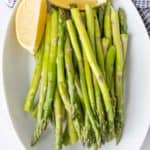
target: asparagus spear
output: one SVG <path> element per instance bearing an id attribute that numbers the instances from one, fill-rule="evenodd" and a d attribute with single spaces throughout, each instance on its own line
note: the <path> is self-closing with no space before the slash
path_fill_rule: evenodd
<path id="1" fill-rule="evenodd" d="M 113 42 L 116 48 L 116 80 L 115 84 L 117 100 L 117 106 L 115 122 L 116 133 L 117 143 L 120 141 L 122 135 L 124 123 L 124 117 L 123 100 L 123 74 L 124 58 L 124 54 L 121 41 L 120 33 L 119 20 L 118 16 L 118 12 L 116 11 L 112 8 L 111 11 L 112 30 L 113 32 Z"/>
<path id="2" fill-rule="evenodd" d="M 116 50 L 114 46 L 110 46 L 110 48 L 108 50 L 107 55 L 106 53 L 105 64 L 106 78 L 106 79 L 108 87 L 109 87 L 110 90 L 111 88 L 111 86 L 113 85 L 111 85 L 113 77 L 114 67 L 115 62 Z"/>
<path id="3" fill-rule="evenodd" d="M 120 37 L 121 35 L 121 40 L 124 54 L 124 64 L 125 66 L 127 52 L 128 42 L 128 37 L 129 39 L 128 34 L 121 34 Z"/>
<path id="4" fill-rule="evenodd" d="M 103 106 L 103 102 L 101 94 L 101 92 L 99 92 L 94 96 L 96 96 L 96 100 L 97 112 L 100 124 L 101 130 L 102 141 L 103 143 L 105 142 L 106 134 L 106 125 L 105 114 L 105 110 Z M 96 13 L 95 11 L 95 32 L 96 48 L 97 60 L 101 69 L 103 73 L 104 74 L 105 74 L 104 63 L 104 56 L 101 42 L 100 31 L 98 20 Z"/>
<path id="5" fill-rule="evenodd" d="M 107 1 L 105 12 L 104 19 L 104 33 L 105 37 L 109 39 L 111 44 L 112 38 L 111 23 L 111 2 L 109 1 Z"/>
<path id="6" fill-rule="evenodd" d="M 41 87 L 41 92 L 38 107 L 37 121 L 36 128 L 34 132 L 31 144 L 32 145 L 36 144 L 36 143 L 39 139 L 43 131 L 47 126 L 48 120 L 48 118 L 51 113 L 52 103 L 54 96 L 55 92 L 56 80 L 56 58 L 57 40 L 57 30 L 58 18 L 58 14 L 57 10 L 53 9 L 52 8 L 51 13 L 50 22 L 48 22 L 47 29 L 46 37 L 45 44 L 45 49 L 46 49 L 43 65 L 43 79 Z M 52 30 L 51 35 L 50 33 L 50 29 Z M 46 100 L 45 98 L 46 95 Z M 51 26 L 50 24 L 51 22 Z M 50 54 L 49 52 L 50 50 Z M 47 95 L 46 93 L 47 91 Z"/>
<path id="7" fill-rule="evenodd" d="M 97 63 L 92 50 L 92 45 L 91 47 L 90 41 L 88 37 L 88 35 L 86 31 L 85 27 L 82 22 L 79 10 L 77 8 L 73 8 L 72 10 L 71 8 L 72 19 L 73 17 L 74 22 L 80 37 L 81 42 L 84 48 L 84 52 L 85 52 L 89 63 L 92 69 L 92 70 L 96 77 L 100 88 L 102 93 L 106 110 L 108 117 L 109 122 L 109 126 L 112 132 L 114 131 L 114 117 L 113 110 L 111 102 L 111 100 L 107 85 L 106 84 L 104 77 L 101 70 L 100 69 Z"/>
<path id="8" fill-rule="evenodd" d="M 65 42 L 65 64 L 67 73 L 67 77 L 69 93 L 70 98 L 71 102 L 71 116 L 73 120 L 74 126 L 77 132 L 79 137 L 81 136 L 81 132 L 83 124 L 83 118 L 82 113 L 83 113 L 81 109 L 81 105 L 78 99 L 76 93 L 77 95 L 75 87 L 75 72 L 73 64 L 72 55 L 72 49 L 70 41 L 68 35 Z"/>
<path id="9" fill-rule="evenodd" d="M 57 10 L 53 8 L 52 10 L 51 17 L 51 37 L 50 44 L 51 44 L 49 56 L 48 73 L 48 85 L 46 98 L 43 109 L 44 113 L 43 111 L 43 125 L 45 129 L 47 126 L 49 116 L 51 116 L 52 110 L 52 103 L 54 99 L 55 92 L 56 86 L 57 73 L 56 68 L 56 63 L 57 51 L 58 35 L 58 12 Z"/>
<path id="10" fill-rule="evenodd" d="M 74 126 L 73 122 L 71 118 L 71 116 L 67 111 L 67 120 L 68 128 L 68 132 L 70 140 L 71 145 L 72 144 L 75 144 L 78 140 L 78 136 Z"/>
<path id="11" fill-rule="evenodd" d="M 121 34 L 127 34 L 127 20 L 126 15 L 123 9 L 121 8 L 119 8 L 118 13 L 119 17 L 120 31 Z"/>
<path id="12" fill-rule="evenodd" d="M 67 23 L 67 27 L 69 34 L 70 38 L 73 48 L 74 51 L 77 59 L 78 63 L 80 78 L 81 89 L 82 91 L 84 104 L 86 111 L 89 117 L 89 119 L 91 123 L 97 138 L 98 140 L 98 136 L 100 138 L 99 136 L 98 123 L 96 119 L 97 118 L 95 118 L 90 106 L 88 94 L 86 85 L 85 74 L 83 67 L 83 61 L 81 53 L 80 46 L 79 47 L 77 36 L 74 25 L 73 24 L 72 20 L 67 20 L 66 25 Z"/>
<path id="13" fill-rule="evenodd" d="M 106 77 L 107 85 L 108 85 L 112 100 L 113 109 L 114 115 L 116 112 L 116 101 L 114 89 L 114 82 L 115 78 L 114 80 L 115 68 L 115 63 L 116 53 L 116 49 L 112 44 L 108 50 L 107 55 L 106 53 L 105 64 Z M 108 138 L 111 139 L 112 139 L 112 137 Z"/>
<path id="14" fill-rule="evenodd" d="M 86 115 L 85 118 L 85 124 L 83 130 L 83 134 L 82 141 L 83 145 L 89 147 L 87 148 L 92 148 L 90 147 L 94 148 L 94 146 L 98 147 L 97 144 L 94 131 L 93 130 L 92 126 L 89 120 L 87 113 L 84 115 Z"/>
<path id="15" fill-rule="evenodd" d="M 62 142 L 63 138 L 62 140 L 63 132 L 63 114 L 64 114 L 62 101 L 61 100 L 58 90 L 56 90 L 55 95 L 54 104 L 55 120 L 56 124 L 55 122 L 56 126 L 55 133 L 56 137 L 55 146 L 56 146 L 56 150 L 61 150 L 62 148 Z"/>
<path id="16" fill-rule="evenodd" d="M 121 39 L 124 52 L 124 64 L 126 60 L 127 47 L 128 43 L 127 25 L 127 20 L 126 15 L 123 9 L 119 8 L 118 12 L 119 18 L 120 27 Z"/>
<path id="17" fill-rule="evenodd" d="M 37 122 L 36 126 L 32 139 L 31 145 L 37 144 L 36 143 L 40 137 L 41 133 L 42 135 L 43 129 L 43 128 L 41 124 L 42 120 L 43 108 L 43 106 L 45 99 L 47 89 L 48 73 L 48 63 L 49 59 L 50 45 L 50 37 L 51 29 L 50 31 L 51 27 L 51 15 L 50 12 L 47 16 L 46 30 L 45 35 L 45 40 L 44 51 L 44 55 L 42 65 L 42 75 L 41 80 L 40 95 L 38 108 L 37 117 Z"/>
<path id="18" fill-rule="evenodd" d="M 82 92 L 80 84 L 80 82 L 77 75 L 75 75 L 75 85 L 77 93 L 78 97 L 79 96 L 82 106 L 83 108 L 84 106 L 84 104 Z"/>
<path id="19" fill-rule="evenodd" d="M 65 79 L 65 72 L 64 55 L 64 51 L 65 35 L 65 23 L 66 15 L 64 11 L 65 10 L 59 9 L 59 29 L 58 33 L 59 31 L 58 47 L 57 64 L 57 74 L 58 80 L 57 78 L 59 92 L 65 107 L 68 112 L 71 112 L 70 100 L 69 95 L 67 89 L 67 87 Z"/>
<path id="20" fill-rule="evenodd" d="M 86 21 L 87 30 L 91 43 L 93 51 L 95 52 L 95 31 L 94 33 L 95 29 L 94 14 L 94 10 L 92 9 L 90 5 L 86 5 L 85 7 Z"/>
<path id="21" fill-rule="evenodd" d="M 85 73 L 85 77 L 86 79 L 88 92 L 90 104 L 93 112 L 96 117 L 96 108 L 95 110 L 96 106 L 95 98 L 94 91 L 94 87 L 93 83 L 91 70 L 85 54 L 84 52 L 83 55 L 84 63 Z"/>
<path id="22" fill-rule="evenodd" d="M 94 89 L 92 85 L 92 76 L 88 62 L 86 57 L 85 53 L 83 53 L 84 61 L 85 74 L 87 85 L 89 96 L 90 101 L 91 103 L 91 107 L 94 113 L 95 117 L 96 117 L 97 114 L 96 109 L 96 104 L 95 100 Z M 90 141 L 89 135 L 91 132 L 91 128 L 86 126 L 85 124 L 85 126 L 85 134 L 86 132 L 85 136 L 86 134 L 85 139 L 85 144 L 87 141 L 87 145 L 91 146 L 92 144 Z M 93 97 L 90 96 L 91 92 L 92 90 L 93 92 Z M 91 124 L 90 123 L 88 119 L 88 123 L 85 123 L 87 124 Z M 100 141 L 97 141 L 99 143 L 100 145 Z M 90 85 L 89 83 L 90 80 Z M 99 140 L 99 136 L 98 139 Z M 92 98 L 94 99 L 91 99 Z"/>
<path id="23" fill-rule="evenodd" d="M 124 58 L 123 65 L 122 77 L 123 75 L 122 80 L 124 80 L 124 70 L 126 59 L 127 48 L 128 44 L 128 40 L 127 27 L 127 20 L 126 15 L 123 9 L 120 8 L 118 12 L 120 27 L 120 32 L 121 40 L 123 51 L 123 60 Z M 122 92 L 124 88 L 124 81 L 122 81 Z M 120 136 L 117 141 L 119 143 L 121 137 L 121 133 Z M 122 119 L 123 121 L 122 122 L 125 120 L 123 119 Z M 122 115 L 123 117 L 123 112 Z M 123 95 L 122 96 L 123 98 Z M 118 107 L 119 109 L 119 106 Z"/>
<path id="24" fill-rule="evenodd" d="M 94 89 L 93 79 L 91 71 L 89 64 L 87 60 L 86 54 L 83 52 L 84 67 L 85 69 L 85 76 L 87 84 L 88 93 L 89 97 L 89 99 L 91 106 L 93 112 L 96 117 L 96 104 L 95 100 Z M 89 5 L 86 5 L 85 9 L 87 10 L 85 11 L 86 15 L 82 13 L 82 18 L 85 25 L 85 18 L 86 16 L 87 28 L 87 29 L 92 28 L 90 27 L 92 26 L 88 25 L 92 23 L 94 26 L 93 16 L 92 16 L 90 11 L 91 11 L 89 7 Z M 94 43 L 95 41 L 96 40 L 92 38 L 91 40 L 93 40 L 90 42 Z M 88 31 L 92 34 L 94 33 L 90 30 Z M 94 28 L 91 29 L 94 31 Z M 95 36 L 93 35 L 92 35 L 93 37 Z M 90 19 L 87 18 L 89 17 Z M 83 47 L 82 48 L 83 50 Z"/>
<path id="25" fill-rule="evenodd" d="M 93 9 L 89 6 L 87 4 L 85 11 L 86 12 L 87 28 L 88 33 L 91 43 L 91 45 L 96 59 L 96 45 L 97 47 L 95 40 L 95 34 L 96 36 L 95 29 L 96 31 L 95 26 L 95 13 Z M 97 114 L 98 115 L 102 115 L 102 113 L 100 114 L 100 111 L 103 111 L 99 109 L 101 108 L 100 107 L 102 108 L 101 101 L 100 103 L 101 97 L 101 92 L 95 76 L 94 75 L 93 73 L 93 79 L 95 94 L 95 99 L 94 103 L 95 101 L 94 109 L 98 111 L 96 112 Z M 100 127 L 102 127 L 101 124 L 102 126 L 103 122 L 100 122 Z M 96 105 L 97 104 L 99 105 L 97 108 Z M 99 117 L 102 118 L 99 116 L 98 117 L 99 120 Z M 103 130 L 99 131 L 102 132 L 102 131 Z M 99 110 L 96 109 L 98 108 Z M 98 147 L 100 144 L 99 142 L 99 144 Z"/>
<path id="26" fill-rule="evenodd" d="M 103 34 L 104 29 L 103 31 L 104 27 L 104 20 L 105 8 L 105 4 L 104 4 L 100 6 L 98 10 L 99 23 L 101 31 L 101 36 L 102 38 Z"/>
<path id="27" fill-rule="evenodd" d="M 97 61 L 103 73 L 104 73 L 104 69 L 105 71 L 104 66 L 104 56 L 102 44 L 101 35 L 100 37 L 101 33 L 101 30 L 99 26 L 98 18 L 96 12 L 95 13 L 94 17 L 95 19 L 94 18 L 95 26 L 95 35 L 96 49 Z"/>
<path id="28" fill-rule="evenodd" d="M 95 138 L 95 136 L 93 137 L 91 137 L 91 133 L 93 132 L 91 124 L 88 117 L 87 113 L 85 113 L 85 122 L 82 133 L 82 136 L 81 140 L 84 146 L 86 145 L 87 147 L 91 147 L 91 146 L 93 143 L 93 138 Z M 89 94 L 89 99 L 91 103 L 91 106 L 93 106 L 92 101 L 90 99 L 94 100 L 94 93 L 93 89 L 94 90 L 92 86 L 93 86 L 91 72 L 87 59 L 85 53 L 83 53 L 83 58 L 85 70 L 85 75 L 87 83 L 87 87 L 90 87 L 88 88 L 89 92 L 88 90 Z M 82 96 L 82 95 L 79 82 L 77 76 L 76 77 L 76 82 L 75 82 L 79 95 L 81 100 L 83 99 Z M 84 24 L 86 23 L 86 19 L 85 12 L 81 12 L 82 20 Z M 84 105 L 83 103 L 83 108 L 85 108 Z"/>
<path id="29" fill-rule="evenodd" d="M 43 42 L 42 42 L 40 47 L 35 57 L 36 57 L 36 64 L 34 72 L 32 79 L 32 81 L 26 97 L 25 99 L 24 106 L 24 111 L 29 112 L 30 112 L 33 106 L 33 103 L 38 89 L 40 82 L 41 75 L 42 65 L 43 56 L 44 50 L 44 46 Z"/>

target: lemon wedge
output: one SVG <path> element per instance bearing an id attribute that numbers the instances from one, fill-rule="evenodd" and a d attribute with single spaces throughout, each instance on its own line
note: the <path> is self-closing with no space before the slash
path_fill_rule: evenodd
<path id="1" fill-rule="evenodd" d="M 64 9 L 69 9 L 71 4 L 73 4 L 77 5 L 78 8 L 82 10 L 84 9 L 86 4 L 90 4 L 92 7 L 96 7 L 104 3 L 106 3 L 107 0 L 49 0 L 51 3 L 59 7 L 66 8 Z"/>
<path id="2" fill-rule="evenodd" d="M 46 20 L 47 8 L 47 1 L 45 0 L 22 0 L 19 5 L 17 9 L 16 16 L 16 31 L 17 39 L 22 47 L 29 51 L 30 53 L 34 55 L 40 44 L 44 31 L 45 24 Z"/>

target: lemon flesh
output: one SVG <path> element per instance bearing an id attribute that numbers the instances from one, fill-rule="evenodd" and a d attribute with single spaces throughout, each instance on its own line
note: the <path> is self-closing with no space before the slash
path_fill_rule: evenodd
<path id="1" fill-rule="evenodd" d="M 66 8 L 64 9 L 69 9 L 71 4 L 73 4 L 77 5 L 78 8 L 82 10 L 84 9 L 86 4 L 90 4 L 93 8 L 94 7 L 98 6 L 104 3 L 106 3 L 107 0 L 49 0 L 51 3 L 59 7 Z"/>
<path id="2" fill-rule="evenodd" d="M 45 0 L 22 0 L 19 5 L 16 14 L 16 32 L 17 38 L 21 46 L 27 50 L 32 54 L 34 55 L 40 44 L 44 31 L 45 24 L 46 20 L 47 8 L 47 1 Z"/>

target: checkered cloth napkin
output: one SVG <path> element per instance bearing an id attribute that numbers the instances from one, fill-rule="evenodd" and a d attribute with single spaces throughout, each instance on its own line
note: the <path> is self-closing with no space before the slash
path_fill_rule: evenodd
<path id="1" fill-rule="evenodd" d="M 146 27 L 149 34 L 150 36 L 150 0 L 134 0 L 132 1 L 136 4 L 135 5 L 139 11 L 142 17 Z"/>
<path id="2" fill-rule="evenodd" d="M 149 34 L 150 36 L 150 0 L 132 0 L 139 11 L 139 13 L 140 13 L 142 17 L 146 27 Z M 17 0 L 4 0 L 7 4 L 9 7 L 13 7 L 16 1 Z"/>

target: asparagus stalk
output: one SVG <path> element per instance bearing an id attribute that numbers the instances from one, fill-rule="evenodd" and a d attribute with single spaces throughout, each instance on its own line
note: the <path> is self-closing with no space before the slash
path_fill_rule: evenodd
<path id="1" fill-rule="evenodd" d="M 42 65 L 42 75 L 41 80 L 40 95 L 38 108 L 37 115 L 37 122 L 36 126 L 32 139 L 31 145 L 37 144 L 36 143 L 40 137 L 41 133 L 42 135 L 43 129 L 41 125 L 42 120 L 43 108 L 44 103 L 47 89 L 48 73 L 48 64 L 49 60 L 50 44 L 50 39 L 51 29 L 50 31 L 51 27 L 51 14 L 48 14 L 47 17 L 46 29 L 45 36 L 44 54 Z"/>
<path id="2" fill-rule="evenodd" d="M 69 135 L 68 130 L 68 124 L 66 124 L 65 130 L 63 134 L 63 144 L 66 146 L 71 144 Z"/>
<path id="3" fill-rule="evenodd" d="M 34 72 L 32 79 L 32 81 L 26 97 L 25 99 L 24 106 L 24 111 L 29 112 L 32 110 L 33 105 L 36 94 L 40 83 L 41 73 L 42 67 L 42 63 L 44 50 L 44 46 L 43 42 L 42 42 L 40 47 L 35 57 L 36 57 L 36 64 Z"/>
<path id="4" fill-rule="evenodd" d="M 95 144 L 97 148 L 97 144 L 94 131 L 93 130 L 92 126 L 89 120 L 87 113 L 84 115 L 86 115 L 85 118 L 85 124 L 83 130 L 83 137 L 82 141 L 83 145 L 88 147 L 89 148 L 93 147 Z"/>
<path id="5" fill-rule="evenodd" d="M 89 99 L 91 106 L 93 112 L 96 117 L 96 105 L 94 91 L 93 79 L 91 71 L 89 64 L 87 60 L 86 54 L 83 52 L 84 67 L 85 69 L 85 76 L 87 84 L 88 93 L 89 97 Z M 90 30 L 88 29 L 91 28 L 92 24 L 94 26 L 93 18 L 94 20 L 92 13 L 91 15 L 91 11 L 89 5 L 86 5 L 85 9 L 86 11 L 85 10 L 86 15 L 82 13 L 82 18 L 85 25 L 85 18 L 86 16 L 87 28 L 92 35 L 92 37 L 94 37 L 93 32 Z M 93 40 L 90 42 L 94 43 L 95 41 L 96 40 L 92 38 L 91 40 Z M 91 27 L 90 24 L 90 23 L 92 23 Z M 94 31 L 94 28 L 91 29 Z M 83 50 L 83 47 L 82 48 Z"/>
<path id="6" fill-rule="evenodd" d="M 82 92 L 79 79 L 78 80 L 78 76 L 75 76 L 75 86 L 76 90 L 75 88 L 76 92 L 76 96 L 79 100 L 81 104 L 82 107 L 80 108 L 82 108 L 83 118 L 85 118 L 85 113 L 86 115 L 85 111 L 86 111 L 83 98 Z"/>
<path id="7" fill-rule="evenodd" d="M 83 119 L 82 114 L 81 105 L 77 97 L 76 98 L 75 82 L 75 72 L 73 64 L 72 55 L 72 49 L 70 41 L 68 35 L 65 42 L 65 62 L 66 70 L 68 85 L 69 93 L 71 104 L 71 117 L 73 120 L 74 126 L 76 130 L 79 137 L 81 136 L 81 132 L 83 124 Z"/>
<path id="8" fill-rule="evenodd" d="M 92 70 L 96 77 L 100 88 L 102 93 L 106 110 L 108 117 L 109 122 L 109 126 L 112 132 L 114 131 L 114 117 L 113 110 L 111 102 L 111 100 L 108 88 L 105 81 L 104 77 L 101 70 L 100 69 L 97 63 L 92 50 L 92 46 L 91 46 L 89 38 L 84 25 L 83 25 L 79 10 L 76 8 L 72 8 L 74 9 L 71 9 L 72 18 L 73 18 L 75 25 L 79 34 L 82 45 L 83 45 L 84 51 L 85 52 L 89 63 L 92 69 Z"/>
<path id="9" fill-rule="evenodd" d="M 96 18 L 94 10 L 89 6 L 87 5 L 85 10 L 86 14 L 87 26 L 88 34 L 91 42 L 92 48 L 96 59 L 96 51 L 97 53 L 96 49 L 97 47 L 95 46 L 97 46 L 95 41 L 95 37 L 96 33 L 95 32 L 96 28 L 94 27 L 96 27 L 95 22 L 95 16 Z M 95 76 L 94 75 L 93 73 L 93 79 L 95 94 L 95 99 L 94 103 L 95 101 L 94 109 L 98 111 L 96 112 L 98 117 L 99 121 L 103 121 L 99 119 L 101 119 L 102 118 L 98 115 L 102 115 L 101 111 L 103 110 L 99 108 L 103 108 L 102 107 L 100 100 L 101 100 L 101 92 L 97 81 Z M 100 122 L 100 128 L 102 127 L 103 123 L 104 122 Z M 96 105 L 97 104 L 100 106 L 96 107 Z M 103 130 L 99 131 L 102 132 L 102 131 Z M 98 108 L 99 110 L 96 109 Z"/>
<path id="10" fill-rule="evenodd" d="M 111 92 L 112 101 L 113 105 L 113 111 L 116 116 L 116 111 L 117 101 L 115 91 L 115 67 L 114 70 L 112 77 L 111 89 L 110 93 Z"/>
<path id="11" fill-rule="evenodd" d="M 38 104 L 37 102 L 32 110 L 32 117 L 36 119 L 37 119 L 38 106 Z"/>
<path id="12" fill-rule="evenodd" d="M 108 87 L 109 87 L 110 90 L 111 88 L 111 86 L 113 85 L 111 85 L 113 77 L 114 67 L 116 54 L 116 50 L 114 46 L 110 46 L 110 48 L 108 50 L 107 55 L 106 53 L 105 64 L 106 78 L 106 79 Z"/>
<path id="13" fill-rule="evenodd" d="M 74 25 L 73 24 L 72 20 L 67 20 L 66 25 L 67 23 L 67 27 L 69 34 L 70 38 L 73 48 L 74 51 L 77 59 L 78 63 L 80 78 L 81 89 L 82 91 L 84 104 L 86 111 L 89 117 L 89 119 L 91 123 L 97 138 L 98 140 L 98 136 L 100 138 L 99 136 L 98 123 L 94 116 L 93 112 L 92 112 L 89 100 L 86 84 L 85 75 L 83 64 L 83 61 L 81 53 L 80 46 L 79 47 L 77 36 Z"/>
<path id="14" fill-rule="evenodd" d="M 87 85 L 89 96 L 90 101 L 92 110 L 96 118 L 97 113 L 96 110 L 96 105 L 94 92 L 94 88 L 92 84 L 92 76 L 88 62 L 86 57 L 85 53 L 83 53 L 84 61 L 85 74 Z M 90 140 L 89 137 L 88 137 L 91 132 L 91 128 L 89 126 L 89 129 L 86 125 L 85 128 L 85 132 L 86 134 L 85 139 L 84 141 L 88 143 L 86 144 L 90 146 L 93 144 L 89 142 L 91 141 Z M 91 97 L 91 91 L 93 91 L 92 96 L 94 97 Z M 87 124 L 90 123 L 89 120 Z M 99 143 L 100 145 L 100 141 L 97 141 Z M 90 84 L 89 82 L 90 80 Z M 99 136 L 98 139 L 99 140 Z M 91 99 L 92 98 L 94 99 Z M 88 144 L 89 143 L 91 144 Z"/>
<path id="15" fill-rule="evenodd" d="M 71 118 L 71 116 L 67 111 L 67 120 L 68 128 L 68 132 L 70 140 L 71 145 L 72 144 L 75 144 L 78 140 L 78 136 L 74 126 L 73 122 Z"/>
<path id="16" fill-rule="evenodd" d="M 90 5 L 86 5 L 85 7 L 86 21 L 87 30 L 91 43 L 93 51 L 95 52 L 95 31 L 94 33 L 95 29 L 94 14 L 94 10 L 92 9 Z"/>
<path id="17" fill-rule="evenodd" d="M 122 80 L 124 80 L 124 70 L 126 59 L 127 48 L 128 44 L 128 40 L 127 27 L 127 20 L 126 15 L 123 9 L 120 8 L 118 12 L 120 27 L 120 32 L 121 40 L 123 51 L 123 60 L 124 58 L 123 65 L 122 77 L 123 75 Z M 122 81 L 122 92 L 124 89 L 124 81 Z M 119 143 L 121 137 L 121 133 L 119 137 L 118 135 L 118 138 L 117 142 Z M 123 119 L 122 119 L 123 121 L 122 122 L 125 120 Z M 123 105 L 122 108 L 123 110 Z M 122 115 L 123 117 L 123 112 Z M 122 96 L 123 98 L 123 95 Z M 118 107 L 119 109 L 119 106 Z"/>
<path id="18" fill-rule="evenodd" d="M 95 98 L 96 96 L 96 100 L 97 112 L 100 124 L 101 130 L 102 141 L 104 144 L 106 137 L 106 128 L 107 130 L 106 125 L 105 114 L 105 110 L 103 106 L 103 102 L 101 94 L 101 92 L 97 92 L 99 93 L 96 93 Z M 100 29 L 98 19 L 95 11 L 95 32 L 96 48 L 97 60 L 101 69 L 103 73 L 104 74 L 105 74 L 104 63 L 104 57 L 101 41 L 100 33 Z"/>
<path id="19" fill-rule="evenodd" d="M 64 114 L 62 101 L 61 100 L 58 90 L 56 90 L 55 95 L 54 104 L 55 120 L 56 124 L 55 122 L 56 126 L 55 133 L 56 137 L 55 146 L 56 146 L 56 150 L 61 150 L 62 148 L 62 142 L 63 138 L 62 140 L 63 132 L 63 114 Z"/>
<path id="20" fill-rule="evenodd" d="M 124 64 L 126 60 L 127 47 L 128 45 L 128 41 L 127 26 L 127 18 L 125 13 L 123 9 L 119 8 L 118 12 L 119 18 L 120 28 L 121 38 L 124 54 Z"/>
<path id="21" fill-rule="evenodd" d="M 82 114 L 80 110 L 80 106 L 77 100 L 78 99 L 75 99 L 74 83 L 74 79 L 73 74 L 74 76 L 73 64 L 69 64 L 73 62 L 72 61 L 71 56 L 70 58 L 70 54 L 67 57 L 66 66 L 67 64 L 67 72 L 68 78 L 69 92 L 68 94 L 67 84 L 65 78 L 65 54 L 64 50 L 70 53 L 70 52 L 70 48 L 71 50 L 69 38 L 65 40 L 65 18 L 66 20 L 65 12 L 61 9 L 59 10 L 60 14 L 59 21 L 60 25 L 59 28 L 59 32 L 58 49 L 57 63 L 58 79 L 58 88 L 63 101 L 65 107 L 67 111 L 67 113 L 71 113 L 71 117 L 72 119 L 79 136 L 80 136 L 81 128 L 82 124 L 81 118 Z M 71 60 L 70 62 L 69 58 Z M 71 99 L 71 104 L 70 102 Z M 65 46 L 64 44 L 65 42 Z M 68 53 L 66 54 L 68 55 Z M 67 61 L 69 60 L 69 62 Z"/>
<path id="22" fill-rule="evenodd" d="M 43 109 L 44 110 L 43 115 L 43 124 L 44 128 L 46 128 L 48 121 L 49 116 L 51 116 L 52 110 L 52 103 L 54 99 L 55 92 L 56 86 L 57 73 L 56 68 L 56 63 L 57 51 L 58 35 L 58 12 L 57 10 L 53 8 L 52 10 L 51 17 L 51 37 L 50 44 L 51 44 L 49 56 L 48 73 L 48 85 L 46 98 Z"/>
<path id="23" fill-rule="evenodd" d="M 115 68 L 115 63 L 116 53 L 116 49 L 113 45 L 111 46 L 110 47 L 106 55 L 105 61 L 105 65 L 106 77 L 107 84 L 109 88 L 112 100 L 113 109 L 114 115 L 116 112 L 116 101 L 114 89 L 114 82 L 115 78 L 114 80 Z M 112 138 L 111 136 L 110 139 Z"/>
<path id="24" fill-rule="evenodd" d="M 84 104 L 82 92 L 80 84 L 80 82 L 77 75 L 75 75 L 75 84 L 76 90 L 81 102 L 82 106 L 83 108 L 84 106 Z"/>
<path id="25" fill-rule="evenodd" d="M 58 33 L 59 31 L 58 47 L 57 64 L 57 74 L 58 80 L 57 78 L 59 92 L 65 107 L 68 112 L 71 112 L 70 100 L 69 95 L 67 89 L 67 85 L 65 79 L 65 68 L 64 55 L 64 51 L 65 35 L 65 22 L 66 16 L 64 10 L 60 9 L 59 10 L 59 29 Z"/>
<path id="26" fill-rule="evenodd" d="M 124 64 L 125 66 L 127 52 L 128 42 L 128 37 L 129 39 L 128 34 L 121 34 L 120 37 L 121 35 L 121 40 L 123 48 L 124 56 Z"/>
<path id="27" fill-rule="evenodd" d="M 99 26 L 98 18 L 96 13 L 95 11 L 94 19 L 95 17 L 94 23 L 95 21 L 95 35 L 96 49 L 97 61 L 103 73 L 104 73 L 105 69 L 104 68 L 104 56 L 102 44 L 101 35 L 100 37 L 101 33 L 101 30 Z"/>
<path id="28" fill-rule="evenodd" d="M 98 10 L 99 23 L 101 31 L 101 38 L 103 36 L 104 26 L 104 21 L 105 7 L 106 7 L 104 3 L 103 5 L 100 6 Z"/>
<path id="29" fill-rule="evenodd" d="M 105 37 L 109 39 L 110 40 L 110 44 L 112 40 L 112 36 L 111 21 L 111 2 L 109 1 L 107 1 L 105 12 L 104 19 L 104 33 Z"/>
<path id="30" fill-rule="evenodd" d="M 93 112 L 94 114 L 95 116 L 96 114 L 96 108 L 95 110 L 96 106 L 95 98 L 94 91 L 94 87 L 93 83 L 91 70 L 85 54 L 84 52 L 83 55 L 84 63 L 85 73 L 85 77 L 86 79 L 88 92 L 90 104 Z"/>
<path id="31" fill-rule="evenodd" d="M 110 45 L 110 40 L 108 38 L 104 37 L 103 39 L 102 37 L 102 45 L 103 49 L 104 57 L 105 58 L 107 51 Z"/>
<path id="32" fill-rule="evenodd" d="M 124 117 L 123 100 L 123 74 L 124 58 L 124 54 L 121 41 L 120 33 L 119 20 L 118 16 L 118 12 L 116 11 L 112 8 L 111 11 L 112 30 L 113 32 L 113 42 L 116 48 L 116 80 L 115 85 L 117 100 L 117 106 L 115 122 L 116 133 L 117 143 L 120 141 L 122 135 L 124 123 Z"/>
<path id="33" fill-rule="evenodd" d="M 127 34 L 127 18 L 125 13 L 123 9 L 121 8 L 119 8 L 118 13 L 119 18 L 120 32 L 122 34 Z"/>

